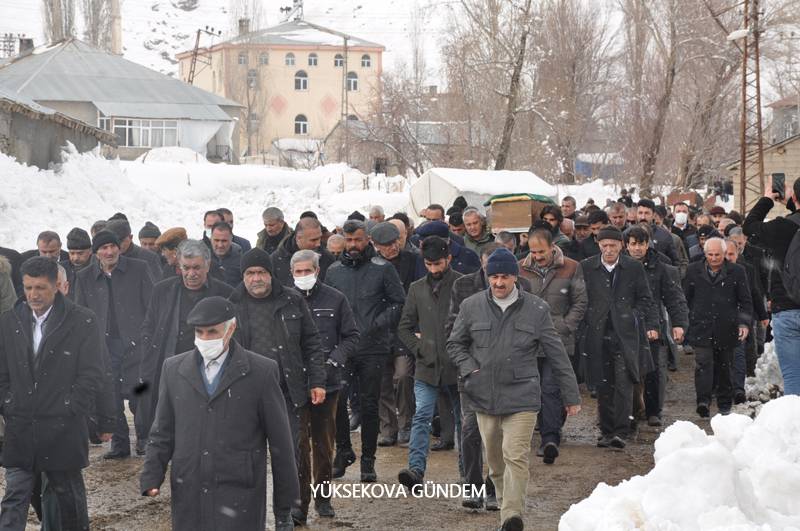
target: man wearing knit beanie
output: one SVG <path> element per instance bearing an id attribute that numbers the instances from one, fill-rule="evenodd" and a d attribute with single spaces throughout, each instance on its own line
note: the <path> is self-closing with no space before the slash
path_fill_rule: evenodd
<path id="1" fill-rule="evenodd" d="M 157 238 L 161 235 L 161 231 L 156 225 L 149 221 L 147 221 L 143 227 L 139 230 L 138 237 L 141 247 L 154 253 L 158 254 L 158 248 L 156 244 Z"/>
<path id="2" fill-rule="evenodd" d="M 81 228 L 75 227 L 67 234 L 67 249 L 69 253 L 69 260 L 76 272 L 88 265 L 92 257 L 92 243 L 88 233 Z"/>
<path id="3" fill-rule="evenodd" d="M 489 466 L 491 479 L 502 502 L 500 517 L 503 529 L 521 531 L 523 527 L 522 515 L 530 473 L 529 468 L 530 446 L 541 396 L 537 354 L 545 356 L 552 369 L 553 381 L 559 387 L 567 415 L 576 415 L 580 410 L 580 395 L 571 363 L 552 321 L 548 306 L 539 298 L 516 287 L 519 266 L 513 254 L 505 248 L 499 248 L 490 255 L 486 267 L 490 289 L 475 294 L 463 301 L 447 342 L 449 358 L 454 362 L 463 385 L 464 411 L 475 411 Z"/>

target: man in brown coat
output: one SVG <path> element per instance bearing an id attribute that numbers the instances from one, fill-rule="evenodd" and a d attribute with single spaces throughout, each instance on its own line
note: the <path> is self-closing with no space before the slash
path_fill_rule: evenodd
<path id="1" fill-rule="evenodd" d="M 577 262 L 565 256 L 560 248 L 554 244 L 552 232 L 544 228 L 532 228 L 528 237 L 529 255 L 519 262 L 520 268 L 520 275 L 530 281 L 533 293 L 548 303 L 553 324 L 560 337 L 577 373 L 577 367 L 574 344 L 578 326 L 582 319 L 588 304 L 586 289 L 581 268 Z M 552 371 L 546 358 L 540 357 L 538 361 L 541 377 L 542 407 L 539 418 L 542 443 L 537 452 L 547 464 L 552 464 L 558 455 L 558 448 L 561 438 L 561 428 L 565 419 L 559 387 L 552 377 Z"/>

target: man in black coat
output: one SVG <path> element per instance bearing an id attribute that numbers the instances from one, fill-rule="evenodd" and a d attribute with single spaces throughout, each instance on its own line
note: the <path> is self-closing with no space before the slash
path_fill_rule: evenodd
<path id="1" fill-rule="evenodd" d="M 581 241 L 579 245 L 579 256 L 584 259 L 599 255 L 601 251 L 598 243 L 597 236 L 601 228 L 609 224 L 609 219 L 607 213 L 601 210 L 597 210 L 590 213 L 588 217 L 588 221 L 591 233 L 589 237 Z"/>
<path id="2" fill-rule="evenodd" d="M 292 287 L 294 283 L 291 271 L 290 260 L 294 253 L 300 250 L 311 250 L 320 255 L 320 281 L 324 281 L 327 270 L 336 260 L 333 255 L 322 246 L 322 225 L 317 219 L 310 217 L 305 217 L 298 222 L 292 235 L 287 238 L 283 242 L 271 256 L 274 272 L 274 276 L 283 286 Z"/>
<path id="3" fill-rule="evenodd" d="M 674 242 L 669 230 L 655 223 L 655 214 L 656 206 L 653 200 L 649 199 L 640 199 L 637 205 L 637 222 L 648 224 L 651 232 L 651 246 L 661 253 L 667 256 L 670 260 L 672 265 L 679 266 L 680 259 L 674 246 Z"/>
<path id="4" fill-rule="evenodd" d="M 318 332 L 303 297 L 295 290 L 285 287 L 272 276 L 272 263 L 269 255 L 260 248 L 249 250 L 242 258 L 243 282 L 229 297 L 235 305 L 238 324 L 236 339 L 244 348 L 276 361 L 281 369 L 280 385 L 286 404 L 291 432 L 294 443 L 294 458 L 299 463 L 299 419 L 307 407 L 324 403 L 326 376 Z"/>
<path id="5" fill-rule="evenodd" d="M 379 411 L 380 423 L 380 436 L 378 440 L 378 446 L 392 446 L 398 441 L 402 446 L 409 443 L 412 417 L 414 413 L 414 360 L 406 346 L 398 337 L 396 331 L 392 331 L 392 355 L 388 358 L 383 373 Z M 418 254 L 400 248 L 400 232 L 396 225 L 390 222 L 382 222 L 373 227 L 370 233 L 374 247 L 379 255 L 395 267 L 406 295 L 411 284 L 418 278 L 417 274 Z"/>
<path id="6" fill-rule="evenodd" d="M 63 297 L 57 290 L 57 265 L 54 260 L 34 256 L 21 267 L 25 297 L 19 300 L 13 310 L 0 315 L 0 396 L 4 397 L 0 409 L 6 422 L 6 435 L 3 457 L 6 474 L 5 492 L 0 510 L 0 529 L 23 531 L 26 526 L 31 498 L 37 480 L 43 473 L 48 483 L 43 496 L 55 498 L 61 529 L 90 529 L 85 490 L 81 469 L 88 466 L 88 436 L 87 419 L 91 402 L 99 391 L 111 387 L 104 379 L 102 355 L 102 333 L 94 314 Z M 101 440 L 110 441 L 111 433 L 103 433 Z"/>
<path id="7" fill-rule="evenodd" d="M 374 483 L 377 479 L 374 466 L 379 424 L 378 412 L 382 372 L 387 358 L 391 353 L 391 337 L 398 324 L 405 296 L 397 271 L 391 264 L 376 255 L 373 249 L 364 222 L 350 219 L 343 227 L 346 248 L 340 260 L 329 268 L 326 278 L 327 284 L 343 293 L 351 304 L 360 333 L 359 343 L 351 362 L 353 373 L 358 382 L 360 402 L 362 454 L 361 461 L 361 481 Z M 344 473 L 344 469 L 356 460 L 348 435 L 347 440 L 337 440 L 337 453 L 334 465 L 334 476 Z"/>
<path id="8" fill-rule="evenodd" d="M 234 305 L 221 297 L 213 296 L 200 301 L 188 316 L 186 322 L 195 329 L 195 348 L 166 360 L 159 388 L 158 406 L 140 479 L 141 493 L 147 496 L 159 496 L 169 462 L 171 466 L 172 529 L 176 531 L 217 531 L 262 530 L 266 527 L 267 447 L 270 453 L 273 482 L 273 501 L 277 531 L 293 530 L 290 514 L 292 504 L 299 494 L 295 462 L 288 455 L 292 455 L 292 442 L 283 398 L 280 389 L 278 363 L 245 349 L 232 339 L 236 324 Z"/>
<path id="9" fill-rule="evenodd" d="M 35 249 L 26 251 L 19 255 L 18 268 L 28 259 L 35 256 L 41 256 L 53 259 L 64 267 L 67 272 L 68 279 L 75 276 L 73 274 L 68 252 L 62 249 L 62 242 L 57 232 L 47 230 L 40 233 L 37 237 L 37 248 Z M 23 294 L 22 290 L 21 275 L 17 271 L 17 278 L 19 283 L 15 285 L 19 296 Z M 16 281 L 12 270 L 12 281 Z M 14 265 L 12 261 L 12 268 Z"/>
<path id="10" fill-rule="evenodd" d="M 138 408 L 137 433 L 148 433 L 152 424 L 158 397 L 158 387 L 162 366 L 165 359 L 192 349 L 194 342 L 194 328 L 185 321 L 189 313 L 198 301 L 211 296 L 229 297 L 233 289 L 226 284 L 210 277 L 209 272 L 211 258 L 209 249 L 203 242 L 196 240 L 186 240 L 178 246 L 178 262 L 181 275 L 161 281 L 154 285 L 150 303 L 142 327 L 142 336 L 140 346 L 142 351 L 139 372 L 139 388 L 140 394 Z"/>
<path id="11" fill-rule="evenodd" d="M 124 219 L 110 219 L 105 228 L 115 234 L 119 240 L 122 255 L 127 257 L 141 260 L 147 263 L 153 281 L 156 282 L 162 277 L 162 265 L 160 257 L 152 252 L 142 248 L 134 243 L 132 232 L 129 222 Z"/>
<path id="12" fill-rule="evenodd" d="M 233 230 L 234 226 L 234 218 L 233 214 L 231 210 L 227 208 L 222 207 L 217 209 L 217 211 L 220 215 L 222 219 L 220 220 L 230 225 Z M 235 234 L 233 236 L 233 242 L 240 246 L 243 253 L 248 251 L 252 248 L 251 243 L 247 239 Z"/>
<path id="13" fill-rule="evenodd" d="M 212 254 L 212 263 L 218 266 L 222 273 L 222 280 L 231 287 L 236 287 L 241 281 L 241 271 L 240 267 L 242 255 L 242 251 L 241 247 L 233 242 L 233 236 L 232 227 L 224 222 L 218 222 L 212 228 L 210 241 Z"/>
<path id="14" fill-rule="evenodd" d="M 305 409 L 301 412 L 299 435 L 300 459 L 298 469 L 301 487 L 300 506 L 296 516 L 302 522 L 306 520 L 311 494 L 311 463 L 313 457 L 313 484 L 320 486 L 331 481 L 339 396 L 343 386 L 342 370 L 355 351 L 360 336 L 352 310 L 344 295 L 319 281 L 320 261 L 318 254 L 310 250 L 303 250 L 295 253 L 290 261 L 296 289 L 304 296 L 318 331 L 327 375 L 325 387 L 326 393 L 324 402 Z M 335 513 L 330 503 L 330 493 L 320 488 L 315 497 L 316 510 L 320 517 L 334 517 Z M 345 429 L 349 428 L 345 406 Z"/>
<path id="15" fill-rule="evenodd" d="M 67 234 L 67 247 L 71 268 L 65 268 L 69 285 L 74 287 L 69 292 L 68 297 L 74 300 L 76 277 L 77 273 L 86 268 L 93 262 L 92 242 L 87 232 L 81 228 L 75 227 Z"/>
<path id="16" fill-rule="evenodd" d="M 690 313 L 687 340 L 694 350 L 695 360 L 695 384 L 697 399 L 697 413 L 702 417 L 708 417 L 713 392 L 716 384 L 716 395 L 719 412 L 724 415 L 730 413 L 733 395 L 731 376 L 733 353 L 737 343 L 746 340 L 753 317 L 752 300 L 745 270 L 741 266 L 725 261 L 726 242 L 719 238 L 711 238 L 704 243 L 705 260 L 690 264 L 683 285 Z"/>
<path id="17" fill-rule="evenodd" d="M 647 342 L 644 337 L 646 331 L 647 340 L 653 341 L 659 338 L 659 315 L 650 290 L 646 273 L 641 263 L 628 256 L 622 255 L 623 235 L 616 227 L 607 226 L 599 230 L 597 238 L 602 253 L 581 262 L 588 295 L 588 305 L 581 333 L 580 348 L 587 361 L 586 377 L 588 385 L 597 387 L 601 437 L 597 443 L 599 447 L 625 448 L 624 438 L 629 434 L 632 411 L 633 387 L 648 372 L 651 365 Z"/>
<path id="18" fill-rule="evenodd" d="M 644 226 L 633 226 L 625 232 L 627 253 L 633 258 L 641 262 L 645 269 L 650 289 L 659 314 L 659 339 L 649 342 L 650 352 L 654 369 L 646 374 L 644 381 L 644 403 L 648 426 L 662 426 L 662 412 L 667 382 L 667 347 L 666 342 L 667 334 L 671 335 L 676 343 L 681 343 L 688 327 L 688 310 L 677 268 L 668 264 L 668 258 L 649 246 L 650 234 Z M 669 322 L 665 317 L 664 308 L 669 316 Z"/>
<path id="19" fill-rule="evenodd" d="M 480 258 L 476 252 L 461 243 L 457 242 L 450 233 L 448 225 L 443 221 L 429 221 L 418 228 L 417 233 L 421 241 L 430 236 L 438 236 L 448 240 L 450 244 L 452 258 L 451 267 L 456 271 L 466 276 L 479 270 L 481 266 Z M 427 273 L 422 258 L 418 258 L 417 265 L 417 278 L 423 278 Z"/>
<path id="20" fill-rule="evenodd" d="M 137 403 L 133 390 L 138 384 L 141 351 L 139 347 L 143 323 L 150 300 L 153 284 L 146 263 L 136 259 L 130 259 L 120 254 L 119 242 L 115 234 L 104 229 L 96 234 L 92 248 L 98 259 L 78 274 L 75 289 L 75 303 L 90 309 L 97 315 L 100 328 L 105 332 L 105 341 L 109 352 L 114 383 L 116 425 L 110 451 L 104 455 L 104 459 L 119 459 L 129 457 L 131 453 L 128 422 L 125 416 L 124 400 L 128 400 L 130 410 L 136 417 Z M 147 433 L 138 430 L 136 444 L 136 455 L 143 455 Z"/>

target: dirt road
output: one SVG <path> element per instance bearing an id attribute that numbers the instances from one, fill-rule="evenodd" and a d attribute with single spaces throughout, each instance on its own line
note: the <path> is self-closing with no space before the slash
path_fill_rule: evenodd
<path id="1" fill-rule="evenodd" d="M 565 439 L 560 456 L 555 465 L 547 466 L 533 455 L 531 461 L 531 476 L 526 503 L 526 529 L 555 530 L 561 515 L 574 503 L 588 496 L 599 482 L 615 484 L 634 475 L 645 473 L 652 467 L 653 444 L 660 430 L 643 426 L 635 438 L 622 453 L 596 448 L 596 402 L 585 393 L 583 411 L 576 417 L 570 418 L 565 428 Z M 321 522 L 311 508 L 308 529 L 351 529 L 488 530 L 498 527 L 499 514 L 463 509 L 457 499 L 408 499 L 338 499 L 333 502 L 337 518 Z M 138 477 L 143 458 L 133 458 L 123 461 L 107 462 L 102 460 L 103 447 L 93 447 L 91 451 L 91 465 L 85 472 L 92 529 L 157 531 L 170 529 L 169 487 L 156 500 L 139 496 Z M 709 426 L 708 421 L 700 421 L 694 411 L 693 357 L 681 356 L 679 372 L 672 373 L 665 411 L 667 425 L 679 419 L 693 420 L 706 430 Z M 432 452 L 426 478 L 437 483 L 458 483 L 457 452 Z M 377 467 L 379 481 L 396 484 L 397 472 L 406 465 L 407 448 L 379 448 Z M 358 483 L 358 464 L 349 468 L 345 477 L 339 482 Z M 31 513 L 29 529 L 37 529 L 35 516 Z M 353 433 L 353 441 L 358 454 L 358 434 Z"/>

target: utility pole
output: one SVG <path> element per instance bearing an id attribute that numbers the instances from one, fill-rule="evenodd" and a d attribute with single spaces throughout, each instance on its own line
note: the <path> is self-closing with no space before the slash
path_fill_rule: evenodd
<path id="1" fill-rule="evenodd" d="M 759 20 L 760 0 L 744 0 L 744 23 L 743 28 L 746 32 L 742 48 L 740 139 L 740 150 L 738 207 L 744 215 L 763 194 L 765 181 L 764 176 L 761 102 L 759 41 L 762 30 Z"/>
<path id="2" fill-rule="evenodd" d="M 196 68 L 199 52 L 199 47 L 201 34 L 205 33 L 213 37 L 220 36 L 222 32 L 221 30 L 216 30 L 212 27 L 207 26 L 203 29 L 198 29 L 196 33 L 196 40 L 195 45 L 192 51 L 189 74 L 188 73 L 187 83 L 191 85 L 196 74 Z"/>
<path id="3" fill-rule="evenodd" d="M 111 18 L 111 53 L 118 55 L 122 55 L 122 29 L 120 4 L 119 0 L 110 0 Z"/>

